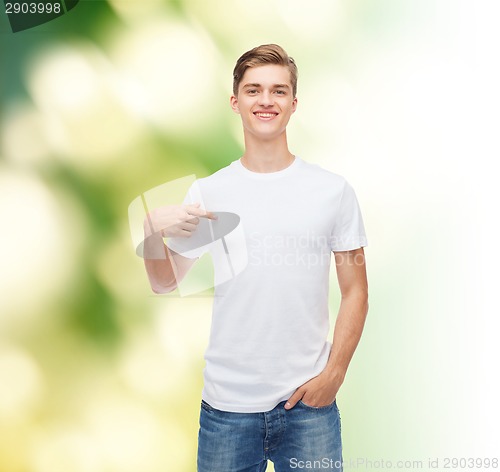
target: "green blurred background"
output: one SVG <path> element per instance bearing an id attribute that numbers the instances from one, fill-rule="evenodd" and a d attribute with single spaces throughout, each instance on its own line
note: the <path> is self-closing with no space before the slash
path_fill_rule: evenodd
<path id="1" fill-rule="evenodd" d="M 497 257 L 494 246 L 498 235 L 496 162 L 500 156 L 496 135 L 499 128 L 498 3 L 485 0 L 253 0 L 133 0 L 81 1 L 73 10 L 51 22 L 13 34 L 4 11 L 0 14 L 0 220 L 0 471 L 5 472 L 124 472 L 195 471 L 198 422 L 204 351 L 208 339 L 211 301 L 210 294 L 153 296 L 140 259 L 135 254 L 128 221 L 128 205 L 146 190 L 187 175 L 206 176 L 240 157 L 243 148 L 240 120 L 229 108 L 232 67 L 241 53 L 259 44 L 279 42 L 299 65 L 299 107 L 288 129 L 291 151 L 346 177 L 358 192 L 369 240 L 367 251 L 371 306 L 365 332 L 337 400 L 342 414 L 346 470 L 445 470 L 446 458 L 499 458 L 498 348 Z M 339 302 L 335 276 L 332 271 L 332 328 Z"/>

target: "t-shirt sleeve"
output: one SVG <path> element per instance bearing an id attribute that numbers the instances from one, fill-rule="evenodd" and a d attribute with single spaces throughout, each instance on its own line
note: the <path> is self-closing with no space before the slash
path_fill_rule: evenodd
<path id="1" fill-rule="evenodd" d="M 354 190 L 348 182 L 345 182 L 334 224 L 330 238 L 330 247 L 333 252 L 354 250 L 358 248 L 367 246 L 367 241 L 361 211 Z"/>
<path id="2" fill-rule="evenodd" d="M 165 243 L 168 248 L 177 253 L 189 259 L 195 259 L 200 257 L 207 252 L 208 252 L 209 248 L 201 233 L 205 232 L 206 220 L 205 218 L 200 218 L 200 223 L 197 229 L 192 233 L 190 237 L 170 237 L 166 239 Z M 184 204 L 200 203 L 200 208 L 204 209 L 205 207 L 198 181 L 195 181 L 189 188 L 183 201 Z"/>

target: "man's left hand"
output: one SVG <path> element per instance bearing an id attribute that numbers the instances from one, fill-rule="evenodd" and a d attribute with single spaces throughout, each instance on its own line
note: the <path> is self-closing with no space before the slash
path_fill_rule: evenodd
<path id="1" fill-rule="evenodd" d="M 299 400 L 311 407 L 321 407 L 326 406 L 334 402 L 338 391 L 342 382 L 334 380 L 326 371 L 322 371 L 318 376 L 314 377 L 297 388 L 285 405 L 285 409 L 290 409 L 294 407 Z"/>

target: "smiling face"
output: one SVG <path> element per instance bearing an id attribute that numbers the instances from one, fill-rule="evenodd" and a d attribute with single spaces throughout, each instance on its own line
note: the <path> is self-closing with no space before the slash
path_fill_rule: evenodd
<path id="1" fill-rule="evenodd" d="M 236 113 L 240 114 L 246 139 L 251 137 L 261 140 L 273 140 L 285 135 L 286 127 L 291 116 L 296 111 L 297 99 L 293 94 L 289 68 L 285 66 L 270 64 L 248 68 L 243 76 L 238 88 L 238 94 L 231 96 L 231 107 Z"/>

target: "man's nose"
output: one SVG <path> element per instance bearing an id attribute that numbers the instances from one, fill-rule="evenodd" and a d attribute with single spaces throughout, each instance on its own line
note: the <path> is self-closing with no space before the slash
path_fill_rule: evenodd
<path id="1" fill-rule="evenodd" d="M 259 95 L 259 105 L 265 106 L 269 106 L 273 105 L 273 97 L 270 91 L 263 90 Z"/>

